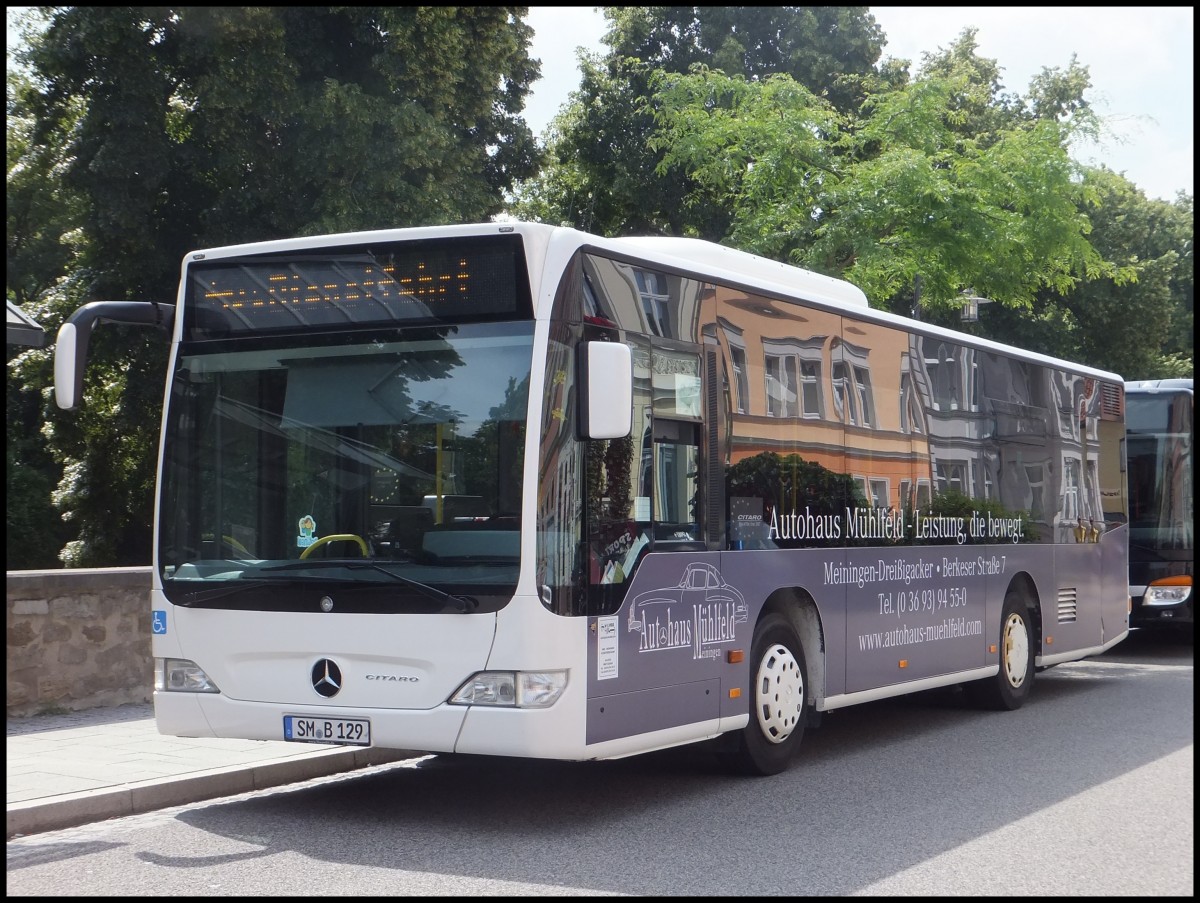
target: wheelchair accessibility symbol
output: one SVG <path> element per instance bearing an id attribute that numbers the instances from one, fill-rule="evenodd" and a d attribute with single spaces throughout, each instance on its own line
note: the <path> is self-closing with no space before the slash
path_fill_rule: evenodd
<path id="1" fill-rule="evenodd" d="M 154 610 L 152 613 L 152 633 L 156 635 L 165 635 L 167 631 L 166 613 L 162 610 Z"/>

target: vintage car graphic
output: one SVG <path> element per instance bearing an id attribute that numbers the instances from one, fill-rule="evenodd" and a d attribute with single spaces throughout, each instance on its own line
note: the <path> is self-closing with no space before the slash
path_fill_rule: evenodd
<path id="1" fill-rule="evenodd" d="M 691 648 L 696 658 L 710 658 L 717 654 L 709 648 L 735 640 L 736 625 L 747 621 L 748 609 L 742 593 L 725 582 L 714 565 L 701 562 L 690 562 L 677 585 L 649 590 L 638 594 L 629 605 L 627 628 L 628 632 L 640 632 L 639 651 L 657 651 L 679 648 Z"/>

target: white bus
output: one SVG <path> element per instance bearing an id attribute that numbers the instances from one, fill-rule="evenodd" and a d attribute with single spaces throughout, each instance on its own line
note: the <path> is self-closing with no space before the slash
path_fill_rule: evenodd
<path id="1" fill-rule="evenodd" d="M 98 320 L 163 324 L 172 334 L 160 449 L 152 596 L 156 720 L 163 734 L 366 745 L 407 750 L 579 760 L 608 759 L 705 740 L 737 770 L 766 775 L 784 770 L 820 713 L 896 695 L 963 684 L 966 699 L 1000 710 L 1022 705 L 1039 669 L 1101 653 L 1128 635 L 1129 604 L 1122 378 L 877 311 L 854 285 L 697 239 L 601 237 L 537 224 L 491 223 L 304 237 L 188 253 L 174 305 L 94 302 L 79 309 L 58 333 L 57 403 L 68 410 L 80 402 L 88 336 Z"/>

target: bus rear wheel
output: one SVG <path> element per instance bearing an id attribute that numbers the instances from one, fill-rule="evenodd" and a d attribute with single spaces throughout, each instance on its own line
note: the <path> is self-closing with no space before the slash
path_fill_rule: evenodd
<path id="1" fill-rule="evenodd" d="M 723 756 L 727 765 L 737 773 L 753 775 L 773 775 L 785 770 L 799 747 L 804 733 L 807 701 L 806 664 L 802 645 L 791 624 L 782 614 L 770 613 L 761 618 L 755 630 L 750 660 L 751 708 L 749 723 L 739 734 Z"/>
<path id="2" fill-rule="evenodd" d="M 1014 710 L 1019 709 L 1031 692 L 1035 672 L 1034 661 L 1034 634 L 1031 626 L 1029 612 L 1020 593 L 1011 588 L 1006 595 L 1001 622 L 999 653 L 999 673 L 993 677 L 965 684 L 964 689 L 969 701 L 978 707 L 994 710 Z"/>

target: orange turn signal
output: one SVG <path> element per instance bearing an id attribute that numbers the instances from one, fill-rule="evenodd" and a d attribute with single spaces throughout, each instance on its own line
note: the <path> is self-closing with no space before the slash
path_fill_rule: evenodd
<path id="1" fill-rule="evenodd" d="M 1154 580 L 1151 585 L 1160 586 L 1191 586 L 1193 582 L 1192 575 L 1172 575 Z"/>

